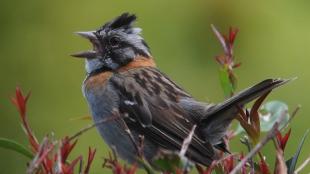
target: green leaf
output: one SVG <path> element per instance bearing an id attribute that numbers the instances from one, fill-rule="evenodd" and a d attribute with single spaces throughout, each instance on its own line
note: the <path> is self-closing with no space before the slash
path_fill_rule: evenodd
<path id="1" fill-rule="evenodd" d="M 221 85 L 224 92 L 225 97 L 230 97 L 233 92 L 234 92 L 234 88 L 233 84 L 231 84 L 229 76 L 228 69 L 224 67 L 225 68 L 220 68 L 219 74 L 220 80 Z"/>
<path id="2" fill-rule="evenodd" d="M 139 158 L 137 158 L 138 162 L 142 165 L 144 169 L 147 173 L 148 174 L 155 174 L 156 173 L 152 167 L 148 164 L 148 162 L 143 159 Z"/>
<path id="3" fill-rule="evenodd" d="M 288 161 L 287 159 L 286 163 L 288 170 L 288 174 L 293 174 L 295 170 L 298 158 L 300 153 L 305 140 L 309 133 L 309 128 L 305 133 L 300 143 L 299 144 L 298 148 L 293 157 L 291 157 Z"/>
<path id="4" fill-rule="evenodd" d="M 19 153 L 20 154 L 21 154 L 31 159 L 34 157 L 31 151 L 24 146 L 12 140 L 4 138 L 0 138 L 0 147 L 12 150 Z"/>
<path id="5" fill-rule="evenodd" d="M 214 168 L 215 174 L 225 174 L 225 172 L 223 168 L 224 167 L 222 167 L 219 165 L 218 165 Z"/>
<path id="6" fill-rule="evenodd" d="M 261 127 L 261 131 L 263 132 L 267 132 L 272 128 L 274 124 L 278 119 L 280 117 L 284 114 L 286 115 L 281 123 L 280 122 L 279 129 L 281 129 L 289 119 L 290 117 L 288 111 L 288 106 L 284 102 L 278 101 L 270 101 L 263 105 L 261 109 L 268 112 L 260 117 Z"/>
<path id="7" fill-rule="evenodd" d="M 169 151 L 167 151 L 161 150 L 158 155 L 157 154 L 153 160 L 153 163 L 159 170 L 172 173 L 176 173 L 176 169 L 189 170 L 191 166 L 191 165 L 187 158 L 183 156 L 183 157 L 178 154 L 180 153 Z"/>
<path id="8" fill-rule="evenodd" d="M 284 126 L 287 121 L 289 121 L 290 116 L 287 111 L 288 111 L 288 106 L 284 102 L 278 101 L 270 101 L 263 105 L 262 105 L 260 113 L 260 126 L 261 132 L 268 132 L 273 126 L 278 119 L 278 118 L 282 116 L 282 114 L 285 114 L 285 116 L 283 120 L 280 124 L 279 129 L 280 129 Z M 235 132 L 237 134 L 238 134 L 245 131 L 244 130 L 240 124 L 239 124 Z"/>
<path id="9" fill-rule="evenodd" d="M 169 152 L 163 152 L 157 156 L 154 161 L 154 163 L 161 171 L 174 172 L 175 172 L 176 168 L 179 168 L 181 166 L 180 163 L 181 160 L 178 154 L 177 153 Z"/>

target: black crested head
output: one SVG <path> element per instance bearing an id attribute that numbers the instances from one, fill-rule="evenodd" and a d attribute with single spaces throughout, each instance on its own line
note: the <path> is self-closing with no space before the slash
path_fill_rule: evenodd
<path id="1" fill-rule="evenodd" d="M 130 62 L 141 56 L 147 58 L 151 58 L 150 50 L 147 44 L 141 35 L 141 28 L 133 26 L 137 18 L 135 14 L 124 13 L 119 16 L 108 22 L 101 27 L 97 31 L 81 32 L 76 33 L 90 40 L 93 46 L 92 50 L 82 52 L 72 55 L 78 57 L 87 58 L 86 68 L 88 72 L 92 71 L 99 68 L 103 68 L 107 69 L 114 70 L 126 65 Z"/>
<path id="2" fill-rule="evenodd" d="M 133 25 L 137 19 L 136 15 L 134 14 L 130 14 L 127 12 L 125 13 L 124 13 L 113 20 L 109 22 L 102 26 L 99 30 L 100 31 L 102 30 L 107 32 L 108 31 L 112 30 L 121 29 L 125 30 L 125 31 L 132 28 L 133 26 Z"/>

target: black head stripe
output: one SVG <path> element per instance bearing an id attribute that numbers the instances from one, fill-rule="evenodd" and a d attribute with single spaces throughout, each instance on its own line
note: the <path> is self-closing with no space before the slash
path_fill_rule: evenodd
<path id="1" fill-rule="evenodd" d="M 105 30 L 105 31 L 117 29 L 121 29 L 122 28 L 126 30 L 132 27 L 133 24 L 136 20 L 137 19 L 136 15 L 127 13 L 123 13 L 123 14 L 119 16 L 110 22 L 107 23 L 100 28 L 100 30 Z"/>

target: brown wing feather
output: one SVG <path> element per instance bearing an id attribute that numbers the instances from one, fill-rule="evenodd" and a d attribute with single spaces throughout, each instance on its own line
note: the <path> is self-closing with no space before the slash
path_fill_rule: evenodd
<path id="1" fill-rule="evenodd" d="M 183 98 L 190 98 L 192 97 L 155 68 L 148 67 L 144 68 L 134 69 L 117 74 L 114 75 L 110 80 L 111 84 L 115 86 L 119 91 L 122 103 L 120 103 L 120 111 L 123 112 L 128 113 L 131 120 L 133 119 L 138 121 L 139 125 L 125 120 L 129 128 L 139 132 L 156 143 L 160 147 L 171 150 L 180 150 L 183 141 L 188 135 L 193 127 L 196 123 L 192 117 L 179 105 L 179 100 Z M 199 135 L 195 134 L 186 155 L 194 161 L 207 165 L 209 165 L 214 157 L 214 150 L 211 144 L 201 139 Z"/>

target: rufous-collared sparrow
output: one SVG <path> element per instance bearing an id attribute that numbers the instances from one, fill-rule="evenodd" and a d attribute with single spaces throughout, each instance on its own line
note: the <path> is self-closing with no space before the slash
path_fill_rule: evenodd
<path id="1" fill-rule="evenodd" d="M 90 40 L 94 49 L 72 55 L 76 57 L 85 58 L 87 75 L 83 85 L 83 92 L 88 102 L 94 121 L 98 122 L 113 115 L 115 111 L 120 115 L 119 119 L 111 120 L 97 125 L 97 129 L 107 144 L 115 150 L 120 157 L 131 163 L 135 162 L 138 153 L 135 142 L 139 141 L 139 135 L 144 136 L 143 155 L 150 162 L 159 149 L 175 151 L 180 150 L 183 140 L 187 137 L 194 125 L 198 125 L 186 154 L 191 161 L 210 166 L 211 161 L 217 158 L 219 149 L 223 149 L 223 137 L 229 125 L 238 113 L 238 108 L 288 81 L 277 79 L 268 79 L 242 91 L 234 96 L 219 104 L 212 104 L 197 101 L 192 97 L 157 68 L 148 46 L 141 35 L 141 29 L 133 26 L 136 19 L 135 15 L 125 13 L 94 31 L 76 33 Z M 131 131 L 131 138 L 127 132 Z"/>

